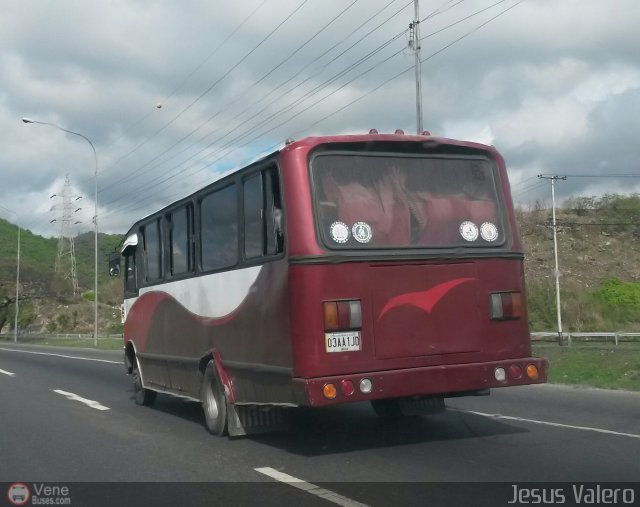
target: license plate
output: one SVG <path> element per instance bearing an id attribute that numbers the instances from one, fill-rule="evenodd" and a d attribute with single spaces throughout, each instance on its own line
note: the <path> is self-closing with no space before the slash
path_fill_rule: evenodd
<path id="1" fill-rule="evenodd" d="M 351 332 L 345 332 L 325 333 L 325 343 L 326 351 L 330 353 L 336 352 L 361 351 L 361 339 L 359 331 L 353 331 Z"/>

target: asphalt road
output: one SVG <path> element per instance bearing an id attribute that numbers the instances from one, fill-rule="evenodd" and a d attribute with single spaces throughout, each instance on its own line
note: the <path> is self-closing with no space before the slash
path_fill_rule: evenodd
<path id="1" fill-rule="evenodd" d="M 455 482 L 546 483 L 559 481 L 569 483 L 640 482 L 640 393 L 609 391 L 546 385 L 493 390 L 490 397 L 448 399 L 446 412 L 435 416 L 389 420 L 378 419 L 366 403 L 320 410 L 300 409 L 294 412 L 292 429 L 283 433 L 236 439 L 213 437 L 205 431 L 199 404 L 161 395 L 153 407 L 135 406 L 130 378 L 125 375 L 120 352 L 16 345 L 0 342 L 0 482 L 76 484 L 76 499 L 86 493 L 108 500 L 115 489 L 105 484 L 83 486 L 75 483 L 144 483 L 145 499 L 153 492 L 157 506 L 177 488 L 176 482 L 204 482 L 183 493 L 193 506 L 214 495 L 217 505 L 253 505 L 258 497 L 261 505 L 425 505 L 425 491 L 418 486 Z M 477 489 L 460 484 L 442 492 L 429 491 L 427 497 L 480 494 Z M 135 490 L 136 484 L 119 485 L 119 494 Z M 0 506 L 8 497 L 0 490 Z M 502 493 L 511 491 L 511 485 L 503 486 Z"/>

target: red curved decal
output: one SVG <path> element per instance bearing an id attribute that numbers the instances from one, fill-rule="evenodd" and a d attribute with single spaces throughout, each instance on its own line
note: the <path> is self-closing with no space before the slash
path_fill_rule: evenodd
<path id="1" fill-rule="evenodd" d="M 378 318 L 379 321 L 388 311 L 394 308 L 405 305 L 417 307 L 428 313 L 430 313 L 435 305 L 449 292 L 454 288 L 466 282 L 476 280 L 473 278 L 461 278 L 442 283 L 422 292 L 415 292 L 404 294 L 391 298 L 382 309 Z"/>

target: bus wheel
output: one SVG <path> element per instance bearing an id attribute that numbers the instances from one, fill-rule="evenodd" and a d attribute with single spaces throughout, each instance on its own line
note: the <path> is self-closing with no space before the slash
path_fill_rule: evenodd
<path id="1" fill-rule="evenodd" d="M 381 399 L 379 400 L 372 400 L 371 404 L 375 412 L 379 417 L 384 418 L 395 418 L 403 416 L 403 414 L 399 403 L 397 399 Z"/>
<path id="2" fill-rule="evenodd" d="M 137 357 L 133 363 L 132 375 L 134 391 L 134 397 L 136 404 L 148 406 L 153 404 L 157 396 L 157 392 L 147 389 L 143 387 Z"/>
<path id="3" fill-rule="evenodd" d="M 218 378 L 213 361 L 210 361 L 205 370 L 201 392 L 201 397 L 205 418 L 205 424 L 208 431 L 215 435 L 223 436 L 227 435 L 227 403 L 224 393 L 224 389 Z"/>

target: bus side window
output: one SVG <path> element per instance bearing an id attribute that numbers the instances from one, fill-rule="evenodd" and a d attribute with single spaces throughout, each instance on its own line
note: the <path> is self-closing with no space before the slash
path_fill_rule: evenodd
<path id="1" fill-rule="evenodd" d="M 145 276 L 145 281 L 156 281 L 162 279 L 162 252 L 161 243 L 160 224 L 159 220 L 155 220 L 143 227 L 144 248 L 146 273 Z"/>
<path id="2" fill-rule="evenodd" d="M 130 248 L 125 255 L 124 260 L 124 264 L 125 268 L 124 272 L 124 276 L 125 294 L 132 294 L 137 292 L 137 278 L 135 256 L 136 252 L 136 248 Z"/>
<path id="3" fill-rule="evenodd" d="M 245 258 L 250 259 L 274 255 L 281 253 L 283 246 L 283 218 L 276 168 L 270 168 L 254 174 L 244 181 L 244 246 Z"/>
<path id="4" fill-rule="evenodd" d="M 178 209 L 167 215 L 167 219 L 169 234 L 169 268 L 172 276 L 183 274 L 193 270 L 192 237 L 192 208 L 190 205 Z"/>
<path id="5" fill-rule="evenodd" d="M 214 191 L 203 198 L 200 203 L 200 250 L 202 269 L 206 271 L 234 266 L 237 262 L 238 256 L 238 204 L 236 184 L 235 183 Z"/>
<path id="6" fill-rule="evenodd" d="M 264 252 L 263 246 L 264 242 L 263 235 L 264 231 L 263 222 L 263 208 L 264 204 L 262 180 L 262 173 L 256 173 L 244 181 L 243 188 L 244 216 L 244 252 L 247 259 L 261 257 Z"/>
<path id="7" fill-rule="evenodd" d="M 283 215 L 277 169 L 275 167 L 264 170 L 265 205 L 266 255 L 275 255 L 283 251 L 284 233 Z"/>

